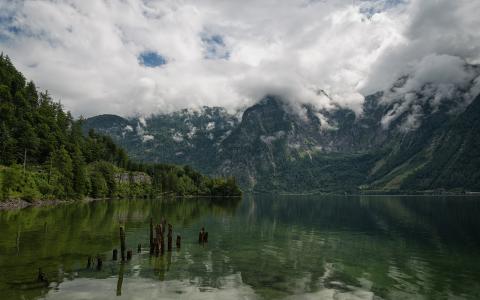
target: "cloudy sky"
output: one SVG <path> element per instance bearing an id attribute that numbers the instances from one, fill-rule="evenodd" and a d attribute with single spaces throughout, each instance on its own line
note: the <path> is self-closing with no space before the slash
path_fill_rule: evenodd
<path id="1" fill-rule="evenodd" d="M 26 77 L 35 81 L 41 90 L 47 89 L 75 115 L 89 116 L 101 113 L 128 115 L 167 112 L 186 107 L 223 106 L 231 111 L 240 110 L 254 103 L 266 94 L 278 94 L 295 103 L 311 103 L 319 107 L 330 107 L 333 103 L 359 110 L 364 95 L 387 88 L 402 75 L 410 75 L 409 89 L 414 89 L 426 82 L 454 82 L 460 84 L 473 79 L 463 66 L 480 62 L 480 0 L 229 0 L 103 0 L 10 0 L 0 2 L 0 50 L 9 55 Z M 320 90 L 325 91 L 331 98 L 326 97 Z"/>

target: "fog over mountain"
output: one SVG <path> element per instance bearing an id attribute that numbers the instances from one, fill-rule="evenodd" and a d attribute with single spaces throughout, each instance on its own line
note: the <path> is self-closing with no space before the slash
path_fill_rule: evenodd
<path id="1" fill-rule="evenodd" d="M 480 2 L 471 0 L 364 0 L 220 1 L 200 0 L 166 1 L 129 0 L 93 1 L 39 1 L 19 0 L 0 2 L 0 49 L 9 55 L 22 72 L 39 84 L 40 88 L 51 90 L 74 115 L 90 116 L 102 112 L 127 116 L 169 112 L 184 108 L 199 108 L 205 105 L 225 107 L 229 112 L 242 111 L 269 94 L 281 96 L 295 105 L 309 103 L 320 109 L 335 106 L 351 108 L 357 113 L 361 112 L 364 96 L 390 87 L 399 77 L 408 76 L 400 94 L 406 95 L 430 84 L 431 93 L 439 98 L 452 91 L 452 85 L 470 87 L 474 80 L 472 95 L 480 89 L 478 74 L 465 66 L 480 62 L 480 19 L 476 16 L 480 8 Z"/>

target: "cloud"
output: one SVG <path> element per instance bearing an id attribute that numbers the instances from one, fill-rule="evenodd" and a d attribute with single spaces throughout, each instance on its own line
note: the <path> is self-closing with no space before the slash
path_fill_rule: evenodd
<path id="1" fill-rule="evenodd" d="M 480 64 L 480 33 L 477 29 L 480 25 L 480 20 L 476 16 L 475 12 L 480 10 L 480 2 L 467 0 L 450 1 L 446 0 L 412 0 L 405 8 L 403 15 L 403 24 L 397 31 L 402 37 L 399 45 L 385 49 L 373 65 L 369 76 L 360 90 L 363 94 L 367 94 L 386 89 L 401 76 L 414 74 L 415 79 L 409 82 L 410 86 L 416 85 L 418 87 L 430 82 L 466 84 L 458 81 L 471 80 L 468 70 L 463 69 L 465 64 Z"/>
<path id="2" fill-rule="evenodd" d="M 479 61 L 480 45 L 479 20 L 474 13 L 480 10 L 479 1 L 416 0 L 406 1 L 380 0 L 363 1 L 325 0 L 260 1 L 166 0 L 53 1 L 13 0 L 0 3 L 0 48 L 9 55 L 22 72 L 57 97 L 76 115 L 94 115 L 100 112 L 127 115 L 167 112 L 187 107 L 223 106 L 232 111 L 245 108 L 267 94 L 279 94 L 294 103 L 311 103 L 322 109 L 337 104 L 360 112 L 364 94 L 387 88 L 401 75 L 414 74 L 418 84 L 427 77 L 449 70 L 451 75 L 435 79 L 443 81 L 462 77 L 459 61 L 474 63 Z"/>

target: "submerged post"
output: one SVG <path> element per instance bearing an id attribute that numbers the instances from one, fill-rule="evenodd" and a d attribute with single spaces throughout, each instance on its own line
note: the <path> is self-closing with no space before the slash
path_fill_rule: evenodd
<path id="1" fill-rule="evenodd" d="M 176 247 L 179 248 L 181 247 L 181 236 L 179 235 L 177 235 L 176 242 Z"/>
<path id="2" fill-rule="evenodd" d="M 141 251 L 141 243 L 139 243 L 137 247 L 137 253 L 140 253 Z"/>
<path id="3" fill-rule="evenodd" d="M 123 279 L 124 275 L 124 264 L 121 264 L 119 270 L 118 278 L 117 283 L 116 295 L 119 296 L 121 296 L 122 292 Z"/>
<path id="4" fill-rule="evenodd" d="M 156 238 L 154 238 L 154 252 L 155 256 L 158 256 L 159 254 L 159 244 Z"/>
<path id="5" fill-rule="evenodd" d="M 156 244 L 157 242 L 156 249 L 157 252 L 157 247 L 159 251 L 155 254 L 158 255 L 158 252 L 163 255 L 165 246 L 164 243 L 164 233 L 163 235 L 164 229 L 162 224 L 160 224 L 156 226 Z"/>
<path id="6" fill-rule="evenodd" d="M 123 227 L 121 225 L 120 230 L 120 234 L 121 252 L 121 259 L 123 263 L 125 260 L 125 232 Z"/>
<path id="7" fill-rule="evenodd" d="M 170 224 L 168 224 L 168 244 L 167 248 L 168 246 L 168 251 L 171 251 L 172 249 L 172 241 L 173 237 L 172 236 L 173 226 Z"/>
<path id="8" fill-rule="evenodd" d="M 112 254 L 112 260 L 115 261 L 118 259 L 118 251 L 117 249 L 113 249 Z"/>
<path id="9" fill-rule="evenodd" d="M 165 246 L 164 235 L 162 234 L 160 238 L 160 253 L 162 256 L 165 250 Z"/>
<path id="10" fill-rule="evenodd" d="M 131 260 L 133 253 L 133 251 L 132 250 L 128 250 L 127 253 L 127 260 Z"/>
<path id="11" fill-rule="evenodd" d="M 102 259 L 101 257 L 97 257 L 97 270 L 101 270 L 103 263 Z"/>
<path id="12" fill-rule="evenodd" d="M 150 239 L 150 254 L 153 254 L 154 252 L 154 243 L 153 226 L 153 218 L 151 218 L 150 221 L 150 237 L 149 235 Z"/>
<path id="13" fill-rule="evenodd" d="M 89 269 L 91 267 L 92 263 L 92 258 L 90 255 L 87 260 L 87 269 Z"/>
<path id="14" fill-rule="evenodd" d="M 204 241 L 205 230 L 204 227 L 202 227 L 199 233 L 198 243 L 199 241 L 199 243 L 203 243 Z"/>
<path id="15" fill-rule="evenodd" d="M 43 269 L 39 268 L 38 271 L 37 281 L 39 282 L 48 283 L 48 279 L 46 275 L 42 270 Z"/>

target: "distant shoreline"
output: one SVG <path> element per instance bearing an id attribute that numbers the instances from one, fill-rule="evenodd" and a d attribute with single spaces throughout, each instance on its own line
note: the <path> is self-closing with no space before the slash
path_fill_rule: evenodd
<path id="1" fill-rule="evenodd" d="M 367 196 L 374 197 L 383 197 L 387 196 L 396 197 L 464 197 L 480 196 L 480 192 L 456 193 L 448 193 L 440 194 L 426 193 L 410 194 L 406 193 L 390 194 L 386 193 L 382 194 L 352 194 L 330 193 L 289 193 L 267 192 L 245 193 L 246 195 L 250 194 L 255 195 L 266 195 L 291 196 L 296 196 L 300 197 L 305 196 L 322 196 L 355 197 Z M 0 201 L 0 211 L 15 210 L 19 210 L 31 207 L 35 207 L 54 206 L 64 204 L 70 204 L 82 202 L 86 203 L 95 201 L 106 200 L 111 200 L 130 199 L 128 198 L 94 198 L 86 197 L 82 199 L 60 200 L 39 200 L 30 202 L 20 199 L 13 199 L 2 201 Z M 239 196 L 211 196 L 189 195 L 179 196 L 175 195 L 161 194 L 158 198 L 239 198 Z M 133 199 L 145 199 L 143 198 L 130 198 Z M 148 198 L 151 199 L 157 199 L 155 198 Z"/>
<path id="2" fill-rule="evenodd" d="M 266 195 L 293 196 L 314 196 L 318 195 L 325 196 L 480 196 L 480 192 L 444 192 L 422 191 L 404 191 L 406 192 L 398 191 L 394 192 L 384 191 L 367 191 L 355 193 L 335 192 L 327 192 L 315 191 L 303 193 L 291 193 L 276 191 L 257 191 L 253 190 L 255 191 L 246 192 L 246 194 L 262 195 Z"/>

